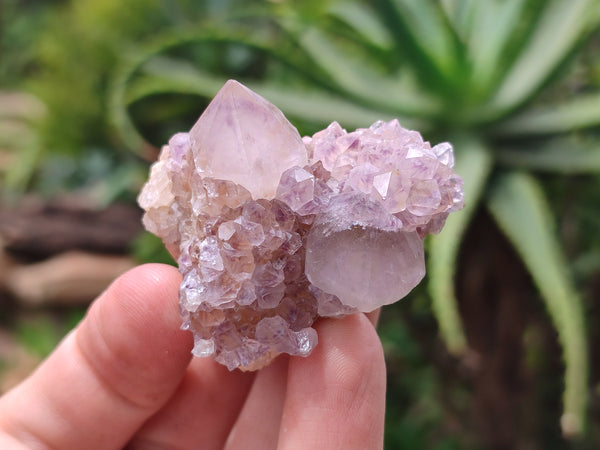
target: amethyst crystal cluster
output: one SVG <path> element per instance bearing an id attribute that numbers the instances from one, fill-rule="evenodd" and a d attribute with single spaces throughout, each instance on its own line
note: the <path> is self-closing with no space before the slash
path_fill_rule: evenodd
<path id="1" fill-rule="evenodd" d="M 448 142 L 431 147 L 417 132 L 406 130 L 396 120 L 375 123 L 371 127 L 348 133 L 336 123 L 304 140 L 276 107 L 234 80 L 227 82 L 189 132 L 176 134 L 162 150 L 138 199 L 146 213 L 143 220 L 147 229 L 160 237 L 178 262 L 183 279 L 180 289 L 180 305 L 184 328 L 193 331 L 195 356 L 212 356 L 230 369 L 255 370 L 267 365 L 280 353 L 307 356 L 317 344 L 317 333 L 311 326 L 318 317 L 338 317 L 360 311 L 370 311 L 404 297 L 425 276 L 423 240 L 426 234 L 439 232 L 449 212 L 463 208 L 462 180 L 453 171 L 453 151 Z"/>

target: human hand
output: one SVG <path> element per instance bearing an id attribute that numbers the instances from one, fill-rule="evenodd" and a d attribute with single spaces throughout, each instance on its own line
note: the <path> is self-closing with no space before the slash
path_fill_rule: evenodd
<path id="1" fill-rule="evenodd" d="M 365 314 L 357 314 L 338 320 L 324 320 L 317 324 L 320 343 L 308 358 L 281 356 L 270 366 L 256 373 L 228 372 L 226 368 L 207 358 L 191 358 L 192 335 L 178 328 L 181 322 L 177 307 L 177 295 L 180 276 L 174 267 L 152 264 L 133 269 L 115 281 L 92 305 L 85 318 L 29 378 L 0 399 L 0 448 L 5 449 L 215 449 L 382 449 L 385 400 L 385 367 L 381 345 L 373 326 Z"/>

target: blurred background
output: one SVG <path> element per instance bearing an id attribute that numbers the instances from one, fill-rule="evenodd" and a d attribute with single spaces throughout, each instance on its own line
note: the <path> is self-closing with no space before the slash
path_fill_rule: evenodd
<path id="1" fill-rule="evenodd" d="M 90 301 L 118 275 L 136 264 L 151 261 L 172 262 L 157 239 L 142 230 L 135 199 L 160 148 L 174 132 L 188 130 L 226 79 L 238 79 L 281 108 L 303 135 L 311 134 L 337 119 L 348 130 L 397 116 L 405 127 L 419 130 L 431 142 L 451 141 L 456 149 L 456 171 L 464 178 L 467 207 L 451 217 L 441 235 L 427 238 L 428 276 L 408 298 L 384 310 L 379 330 L 388 361 L 388 399 L 386 439 L 387 449 L 592 449 L 600 447 L 600 9 L 598 0 L 307 0 L 303 1 L 215 0 L 0 0 L 0 394 L 24 378 L 82 317 Z"/>

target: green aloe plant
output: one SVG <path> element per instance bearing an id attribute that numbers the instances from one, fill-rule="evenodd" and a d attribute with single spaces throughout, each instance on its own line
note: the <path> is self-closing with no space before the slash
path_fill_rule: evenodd
<path id="1" fill-rule="evenodd" d="M 591 174 L 600 173 L 600 151 L 581 137 L 586 129 L 600 125 L 600 92 L 596 91 L 571 96 L 546 94 L 561 78 L 565 61 L 572 60 L 600 23 L 599 0 L 422 0 L 380 0 L 373 3 L 349 1 L 324 1 L 305 9 L 286 2 L 274 2 L 267 13 L 250 15 L 201 29 L 180 29 L 165 33 L 124 59 L 113 81 L 111 103 L 111 119 L 128 147 L 141 154 L 147 145 L 131 118 L 132 107 L 149 98 L 166 94 L 184 94 L 210 98 L 224 82 L 224 73 L 205 68 L 202 63 L 172 50 L 194 44 L 231 52 L 244 52 L 250 65 L 255 57 L 265 68 L 259 76 L 236 77 L 280 107 L 289 116 L 309 130 L 336 119 L 347 128 L 364 127 L 378 119 L 399 118 L 405 127 L 418 129 L 427 136 L 454 142 L 457 154 L 456 171 L 464 177 L 467 206 L 463 212 L 450 217 L 442 234 L 429 240 L 429 290 L 442 337 L 452 353 L 462 354 L 467 346 L 456 302 L 454 280 L 458 251 L 468 225 L 478 207 L 485 206 L 519 254 L 541 294 L 562 346 L 565 365 L 564 413 L 561 422 L 565 435 L 577 435 L 582 429 L 585 417 L 588 363 L 582 301 L 569 272 L 566 257 L 555 232 L 550 206 L 536 173 Z M 579 130 L 578 140 L 571 138 L 574 130 Z"/>

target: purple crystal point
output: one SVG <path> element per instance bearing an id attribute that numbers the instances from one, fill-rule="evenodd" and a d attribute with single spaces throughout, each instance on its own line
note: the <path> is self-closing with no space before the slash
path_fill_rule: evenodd
<path id="1" fill-rule="evenodd" d="M 293 165 L 304 166 L 307 162 L 307 154 L 301 138 L 296 129 L 275 106 L 236 81 L 230 79 L 214 98 L 190 132 L 193 156 L 197 170 L 209 177 L 230 180 L 248 189 L 254 198 L 272 198 L 275 193 L 281 173 Z"/>

